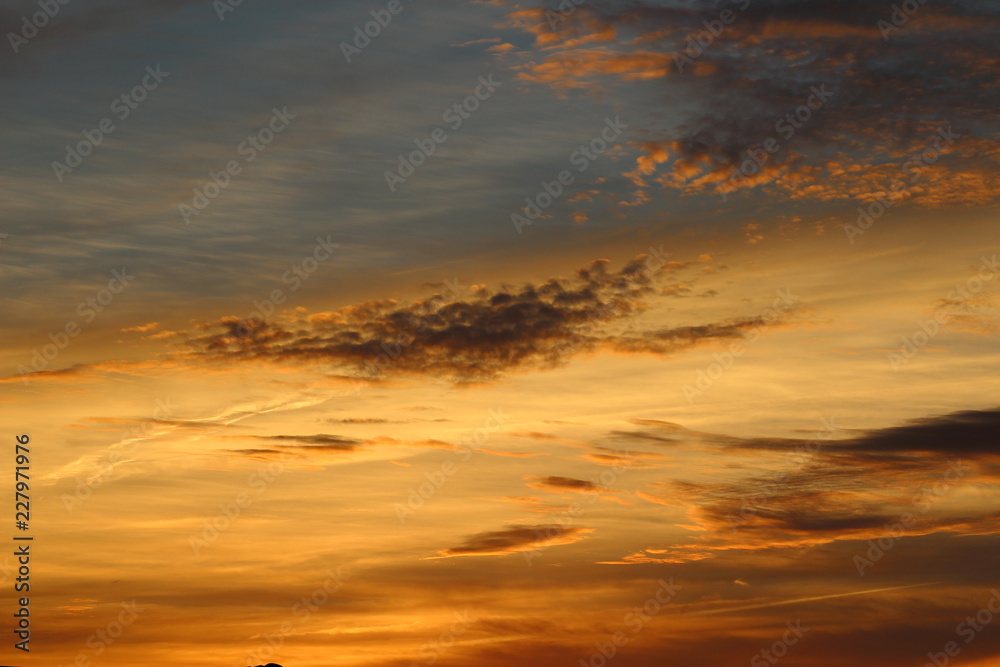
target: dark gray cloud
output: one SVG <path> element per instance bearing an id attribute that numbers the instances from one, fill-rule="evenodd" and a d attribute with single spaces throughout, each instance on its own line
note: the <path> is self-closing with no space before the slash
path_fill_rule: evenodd
<path id="1" fill-rule="evenodd" d="M 559 476 L 547 476 L 540 478 L 531 478 L 533 481 L 528 485 L 534 488 L 558 493 L 575 492 L 590 493 L 604 491 L 603 487 L 590 481 L 583 480 Z"/>
<path id="2" fill-rule="evenodd" d="M 991 534 L 1000 524 L 1000 513 L 990 508 L 952 507 L 942 513 L 939 503 L 957 488 L 971 483 L 992 484 L 1000 477 L 1000 409 L 952 413 L 919 419 L 902 425 L 854 434 L 844 432 L 827 434 L 827 439 L 792 439 L 741 438 L 690 431 L 672 424 L 643 419 L 644 432 L 618 433 L 619 437 L 672 440 L 766 455 L 759 465 L 772 471 L 714 482 L 675 481 L 652 484 L 646 500 L 687 507 L 691 516 L 711 533 L 702 540 L 703 548 L 725 545 L 805 544 L 825 541 L 857 539 L 884 534 L 886 526 L 908 513 L 915 518 L 910 533 L 944 532 L 962 535 Z M 650 429 L 661 425 L 669 435 L 665 437 Z"/>
<path id="3" fill-rule="evenodd" d="M 535 33 L 543 53 L 522 68 L 521 78 L 565 89 L 574 81 L 585 89 L 607 90 L 610 78 L 663 82 L 660 95 L 633 100 L 629 118 L 644 125 L 648 166 L 631 175 L 644 185 L 659 171 L 661 184 L 691 190 L 714 188 L 749 158 L 746 151 L 774 138 L 779 147 L 739 187 L 776 183 L 783 188 L 823 199 L 859 196 L 883 185 L 882 178 L 897 178 L 908 153 L 928 147 L 937 129 L 951 127 L 963 138 L 935 162 L 941 183 L 936 192 L 911 192 L 929 205 L 996 198 L 988 186 L 992 171 L 986 150 L 995 140 L 995 109 L 1000 107 L 1000 88 L 995 73 L 1000 41 L 1000 13 L 994 4 L 972 0 L 917 4 L 913 14 L 901 12 L 895 0 L 735 0 L 728 2 L 695 1 L 683 4 L 592 2 L 578 8 L 559 25 L 556 39 L 548 27 L 521 26 Z M 943 174 L 970 174 L 963 194 Z M 816 106 L 788 119 L 811 100 Z M 720 20 L 725 10 L 728 26 Z"/>
<path id="4" fill-rule="evenodd" d="M 466 538 L 462 545 L 446 549 L 439 553 L 443 556 L 505 555 L 549 543 L 569 543 L 581 538 L 589 529 L 556 525 L 516 525 L 506 529 L 477 533 Z"/>
<path id="5" fill-rule="evenodd" d="M 606 260 L 597 260 L 570 279 L 552 278 L 544 283 L 502 288 L 494 293 L 484 289 L 469 299 L 448 301 L 437 295 L 402 306 L 393 300 L 369 302 L 303 318 L 293 325 L 276 322 L 247 322 L 231 317 L 202 326 L 208 333 L 191 337 L 188 346 L 198 358 L 230 362 L 255 359 L 345 364 L 371 376 L 386 374 L 422 374 L 443 376 L 458 382 L 490 381 L 516 370 L 543 369 L 559 366 L 575 356 L 602 349 L 664 355 L 720 340 L 740 339 L 764 324 L 760 317 L 739 318 L 698 326 L 685 326 L 634 333 L 616 333 L 613 328 L 646 310 L 645 298 L 654 294 L 657 277 L 679 269 L 666 265 L 654 272 L 645 267 L 645 256 L 638 256 L 617 272 L 608 271 Z"/>
<path id="6" fill-rule="evenodd" d="M 281 435 L 259 436 L 233 436 L 242 439 L 251 439 L 271 443 L 293 443 L 291 444 L 276 444 L 271 447 L 234 450 L 238 453 L 253 456 L 266 455 L 276 455 L 293 452 L 299 453 L 354 452 L 364 441 L 335 435 L 323 434 L 314 435 Z"/>

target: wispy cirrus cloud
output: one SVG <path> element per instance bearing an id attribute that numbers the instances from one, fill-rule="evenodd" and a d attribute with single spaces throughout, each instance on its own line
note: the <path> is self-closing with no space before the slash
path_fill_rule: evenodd
<path id="1" fill-rule="evenodd" d="M 966 502 L 933 512 L 928 510 L 941 499 L 961 487 L 995 483 L 1000 477 L 1000 410 L 960 412 L 918 419 L 904 424 L 855 434 L 817 446 L 815 440 L 787 438 L 746 438 L 686 431 L 672 424 L 663 425 L 669 437 L 684 436 L 677 441 L 736 454 L 757 454 L 764 457 L 759 465 L 772 468 L 771 472 L 735 477 L 731 471 L 719 482 L 677 480 L 650 483 L 636 495 L 649 503 L 683 509 L 695 538 L 687 544 L 662 545 L 624 557 L 620 563 L 681 562 L 715 557 L 726 551 L 815 546 L 839 541 L 872 539 L 884 536 L 887 525 L 908 512 L 921 517 L 907 532 L 909 536 L 942 533 L 957 535 L 996 534 L 1000 529 L 1000 506 L 988 503 L 971 505 Z M 782 471 L 782 459 L 804 451 L 814 452 L 790 471 Z M 644 427 L 656 429 L 656 421 L 643 420 Z M 895 480 L 891 487 L 881 483 L 886 477 Z"/>

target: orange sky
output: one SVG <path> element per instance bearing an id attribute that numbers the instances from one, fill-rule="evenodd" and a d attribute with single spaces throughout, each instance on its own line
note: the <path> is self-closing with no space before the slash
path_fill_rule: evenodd
<path id="1" fill-rule="evenodd" d="M 447 9 L 407 4 L 347 63 L 339 46 L 385 5 L 245 5 L 218 16 L 210 3 L 167 2 L 123 16 L 115 1 L 102 8 L 66 6 L 0 68 L 13 93 L 4 161 L 6 222 L 0 244 L 7 299 L 0 400 L 9 437 L 30 435 L 31 652 L 14 649 L 18 541 L 0 561 L 5 613 L 2 663 L 34 666 L 281 665 L 291 667 L 766 665 L 919 667 L 938 653 L 968 667 L 989 667 L 1000 657 L 993 621 L 998 502 L 1000 274 L 996 230 L 995 17 L 969 3 L 922 8 L 886 40 L 878 24 L 893 8 L 784 0 L 765 8 L 734 1 L 725 15 L 708 3 L 586 3 L 570 10 L 497 0 Z M 156 62 L 172 72 L 61 182 L 51 164 Z M 463 121 L 393 193 L 382 176 L 464 103 Z M 232 158 L 244 167 L 189 224 L 177 212 Z M 238 146 L 286 105 L 296 116 L 247 162 Z M 503 83 L 470 111 L 479 75 Z M 792 120 L 820 84 L 835 92 L 792 124 Z M 615 117 L 626 125 L 619 136 L 593 143 Z M 562 170 L 572 170 L 572 184 L 551 195 Z M 13 451 L 1 483 L 15 487 Z M 23 2 L 3 24 L 19 31 Z M 755 154 L 767 161 L 733 176 Z"/>

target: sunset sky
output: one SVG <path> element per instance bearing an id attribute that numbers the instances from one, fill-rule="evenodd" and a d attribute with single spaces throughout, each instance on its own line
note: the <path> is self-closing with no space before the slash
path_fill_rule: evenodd
<path id="1" fill-rule="evenodd" d="M 0 403 L 10 455 L 0 478 L 13 498 L 16 435 L 30 436 L 30 530 L 17 530 L 11 499 L 7 555 L 0 556 L 2 664 L 24 666 L 544 667 L 765 666 L 995 667 L 1000 659 L 1000 348 L 1000 144 L 1000 9 L 989 1 L 804 0 L 460 1 L 12 0 L 3 3 L 0 267 L 5 298 Z M 15 536 L 31 535 L 30 653 L 15 649 L 17 556 Z"/>

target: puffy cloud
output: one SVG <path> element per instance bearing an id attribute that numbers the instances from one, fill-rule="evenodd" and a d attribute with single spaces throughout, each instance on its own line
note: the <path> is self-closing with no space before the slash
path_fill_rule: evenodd
<path id="1" fill-rule="evenodd" d="M 614 326 L 631 319 L 646 310 L 645 298 L 656 295 L 658 278 L 689 266 L 673 262 L 649 269 L 646 256 L 640 255 L 616 272 L 609 271 L 607 260 L 597 260 L 570 279 L 558 278 L 517 288 L 505 287 L 495 292 L 480 288 L 470 299 L 447 301 L 438 295 L 404 305 L 392 300 L 372 301 L 299 318 L 296 322 L 245 322 L 231 316 L 203 326 L 207 333 L 191 337 L 187 343 L 195 358 L 221 361 L 260 360 L 340 364 L 372 376 L 417 374 L 443 376 L 460 383 L 491 381 L 512 371 L 554 368 L 581 354 L 603 350 L 664 355 L 716 341 L 742 338 L 765 323 L 760 317 L 737 318 L 715 323 L 624 333 L 616 332 Z"/>
<path id="2" fill-rule="evenodd" d="M 908 188 L 893 195 L 927 207 L 994 201 L 998 188 L 993 118 L 1000 101 L 995 44 L 1000 34 L 1000 19 L 985 3 L 965 0 L 936 5 L 922 4 L 911 16 L 891 0 L 873 2 L 821 0 L 775 0 L 755 2 L 665 4 L 648 0 L 632 3 L 590 2 L 567 15 L 555 29 L 544 23 L 544 12 L 514 11 L 508 24 L 536 36 L 536 57 L 520 66 L 520 80 L 550 86 L 561 95 L 576 89 L 604 96 L 635 81 L 645 81 L 647 91 L 630 96 L 630 121 L 646 131 L 634 169 L 623 174 L 641 188 L 652 182 L 687 192 L 716 191 L 723 194 L 762 186 L 784 196 L 825 200 L 887 196 L 893 183 L 901 180 Z M 902 169 L 931 146 L 937 131 L 951 128 L 962 137 L 934 159 L 934 169 L 911 181 L 918 168 Z M 670 95 L 670 114 L 660 107 L 663 94 L 651 87 L 654 83 Z M 762 157 L 754 165 L 749 150 Z M 770 139 L 773 150 L 761 150 Z"/>

